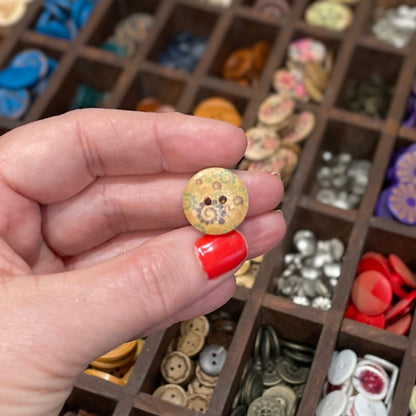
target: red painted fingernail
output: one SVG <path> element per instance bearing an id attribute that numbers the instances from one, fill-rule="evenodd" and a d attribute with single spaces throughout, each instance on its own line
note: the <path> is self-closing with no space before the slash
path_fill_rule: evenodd
<path id="1" fill-rule="evenodd" d="M 204 270 L 207 274 L 209 279 L 213 279 L 235 268 L 245 260 L 247 253 L 247 248 L 245 240 L 241 234 L 235 231 L 234 231 L 221 235 L 206 235 L 196 242 L 196 249 Z"/>

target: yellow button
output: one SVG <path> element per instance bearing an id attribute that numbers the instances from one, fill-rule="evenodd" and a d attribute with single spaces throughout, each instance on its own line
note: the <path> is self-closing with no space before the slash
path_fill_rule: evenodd
<path id="1" fill-rule="evenodd" d="M 200 231 L 206 234 L 216 235 L 228 233 L 238 227 L 245 217 L 248 209 L 248 192 L 242 180 L 235 174 L 229 170 L 222 168 L 209 168 L 201 171 L 194 175 L 189 181 L 185 189 L 183 196 L 183 207 L 185 215 L 191 225 Z"/>

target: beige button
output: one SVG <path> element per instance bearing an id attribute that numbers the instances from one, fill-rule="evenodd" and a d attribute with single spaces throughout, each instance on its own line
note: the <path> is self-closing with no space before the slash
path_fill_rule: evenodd
<path id="1" fill-rule="evenodd" d="M 128 364 L 131 362 L 135 359 L 135 355 L 134 354 L 130 354 L 130 355 L 120 360 L 108 362 L 104 362 L 97 360 L 92 361 L 90 365 L 101 370 L 108 370 L 113 369 L 119 367 L 123 367 L 123 366 Z"/>
<path id="2" fill-rule="evenodd" d="M 180 327 L 180 331 L 181 335 L 184 335 L 190 331 L 194 331 L 202 333 L 205 336 L 207 336 L 209 331 L 210 326 L 209 323 L 208 319 L 204 316 L 200 316 L 186 321 L 181 322 Z"/>
<path id="3" fill-rule="evenodd" d="M 159 387 L 153 392 L 153 396 L 162 400 L 164 400 L 177 405 L 184 406 L 186 405 L 187 398 L 185 390 L 181 386 L 174 384 L 168 384 Z"/>
<path id="4" fill-rule="evenodd" d="M 196 365 L 195 375 L 199 382 L 203 385 L 209 387 L 215 387 L 218 380 L 218 376 L 211 376 L 204 372 L 201 368 L 199 364 Z"/>
<path id="5" fill-rule="evenodd" d="M 211 387 L 205 386 L 195 377 L 188 385 L 188 391 L 189 395 L 194 394 L 201 394 L 211 398 L 212 395 L 215 387 Z"/>
<path id="6" fill-rule="evenodd" d="M 261 105 L 258 112 L 258 118 L 260 122 L 268 126 L 276 126 L 280 124 L 293 114 L 295 107 L 295 103 L 293 99 L 283 94 L 272 94 L 265 99 Z"/>
<path id="7" fill-rule="evenodd" d="M 0 0 L 0 26 L 8 26 L 12 25 L 20 20 L 24 15 L 26 11 L 27 6 L 26 1 L 20 0 Z"/>
<path id="8" fill-rule="evenodd" d="M 237 277 L 245 274 L 249 271 L 251 263 L 250 260 L 246 260 L 241 267 L 235 272 L 234 276 Z"/>
<path id="9" fill-rule="evenodd" d="M 132 341 L 127 343 L 126 343 L 97 358 L 97 361 L 104 362 L 111 362 L 120 360 L 129 355 L 134 352 L 133 351 L 136 347 L 138 343 L 138 341 Z"/>
<path id="10" fill-rule="evenodd" d="M 228 233 L 238 227 L 245 217 L 248 209 L 248 195 L 246 187 L 240 178 L 235 174 L 229 170 L 221 168 L 209 168 L 201 171 L 194 175 L 189 181 L 185 189 L 183 196 L 183 209 L 186 217 L 192 226 L 206 234 L 216 235 Z"/>
<path id="11" fill-rule="evenodd" d="M 183 384 L 187 382 L 191 377 L 193 373 L 193 368 L 194 364 L 187 355 L 182 352 L 174 351 L 174 352 L 167 354 L 162 361 L 161 366 L 161 373 L 163 377 L 168 383 L 177 384 Z"/>
<path id="12" fill-rule="evenodd" d="M 205 342 L 205 336 L 201 332 L 195 331 L 189 331 L 184 335 L 179 338 L 177 349 L 185 354 L 189 357 L 193 357 L 201 351 L 204 346 Z"/>
<path id="13" fill-rule="evenodd" d="M 197 412 L 205 413 L 209 403 L 209 399 L 205 396 L 201 394 L 193 394 L 187 397 L 186 407 L 192 410 L 199 411 Z"/>

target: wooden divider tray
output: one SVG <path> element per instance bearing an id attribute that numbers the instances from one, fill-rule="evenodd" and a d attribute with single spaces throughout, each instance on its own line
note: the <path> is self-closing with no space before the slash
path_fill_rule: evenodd
<path id="1" fill-rule="evenodd" d="M 303 105 L 317 115 L 317 125 L 305 143 L 297 169 L 281 205 L 288 224 L 287 236 L 280 246 L 267 255 L 262 264 L 253 289 L 237 288 L 231 303 L 241 314 L 224 368 L 206 414 L 210 416 L 229 415 L 245 363 L 251 353 L 257 328 L 263 323 L 272 323 L 280 335 L 299 342 L 306 336 L 308 344 L 317 346 L 311 373 L 296 416 L 312 416 L 319 401 L 332 353 L 335 348 L 352 348 L 359 354 L 376 353 L 401 367 L 390 415 L 406 416 L 411 391 L 416 379 L 416 319 L 408 336 L 401 336 L 343 318 L 345 309 L 359 259 L 363 252 L 370 250 L 388 254 L 394 250 L 411 268 L 416 269 L 416 228 L 372 215 L 390 158 L 395 148 L 416 142 L 416 129 L 402 128 L 401 124 L 416 68 L 415 37 L 410 45 L 402 49 L 396 49 L 373 38 L 369 28 L 376 0 L 363 0 L 356 6 L 352 25 L 345 32 L 337 33 L 309 26 L 303 19 L 309 0 L 292 0 L 292 12 L 282 20 L 274 21 L 251 10 L 252 0 L 234 0 L 230 8 L 211 6 L 195 0 L 100 0 L 88 23 L 72 43 L 36 33 L 32 28 L 42 8 L 43 0 L 33 0 L 22 22 L 13 28 L 0 30 L 0 67 L 5 67 L 15 52 L 28 47 L 38 47 L 60 62 L 46 90 L 35 102 L 22 121 L 0 119 L 0 134 L 24 123 L 65 112 L 68 108 L 70 97 L 78 83 L 84 82 L 100 90 L 109 92 L 103 106 L 107 108 L 133 109 L 140 98 L 152 96 L 184 113 L 191 113 L 195 103 L 214 94 L 231 99 L 243 115 L 243 129 L 255 125 L 258 106 L 271 90 L 273 72 L 283 64 L 288 46 L 292 39 L 303 36 L 316 37 L 336 50 L 334 66 L 323 103 Z M 84 374 L 80 376 L 68 401 L 70 407 L 97 412 L 104 416 L 175 415 L 195 415 L 199 413 L 154 398 L 151 394 L 157 386 L 157 373 L 171 336 L 178 328 L 174 326 L 166 331 L 149 336 L 126 386 L 122 387 Z M 273 294 L 273 278 L 282 268 L 283 255 L 290 250 L 292 233 L 301 228 L 313 229 L 322 238 L 340 237 L 347 245 L 340 280 L 334 296 L 332 309 L 326 312 L 295 304 Z M 369 184 L 358 210 L 344 211 L 314 201 L 312 177 L 317 170 L 323 150 L 346 151 L 373 161 Z M 365 77 L 374 68 L 396 87 L 386 120 L 376 120 L 344 110 L 338 105 L 349 76 Z M 259 40 L 272 42 L 272 50 L 257 87 L 243 87 L 220 78 L 219 73 L 225 57 L 234 48 L 248 46 Z M 117 21 L 134 12 L 146 12 L 155 15 L 155 23 L 145 43 L 141 45 L 132 59 L 123 59 L 99 49 L 99 45 L 110 35 Z M 188 74 L 159 66 L 156 61 L 158 54 L 172 35 L 186 29 L 209 38 L 207 49 L 193 73 Z"/>

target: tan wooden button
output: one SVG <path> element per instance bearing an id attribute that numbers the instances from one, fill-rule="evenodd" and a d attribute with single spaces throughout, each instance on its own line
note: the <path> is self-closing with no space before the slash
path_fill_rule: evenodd
<path id="1" fill-rule="evenodd" d="M 113 383 L 121 386 L 125 386 L 127 384 L 126 380 L 118 378 L 108 373 L 94 369 L 90 368 L 85 370 L 84 369 L 84 373 L 90 375 L 101 378 Z"/>
<path id="2" fill-rule="evenodd" d="M 199 382 L 203 385 L 209 387 L 215 387 L 219 377 L 217 376 L 211 376 L 204 372 L 198 363 L 196 366 L 195 375 Z"/>
<path id="3" fill-rule="evenodd" d="M 97 358 L 97 361 L 104 362 L 109 362 L 116 361 L 120 360 L 129 355 L 132 353 L 138 342 L 136 340 L 124 344 Z"/>
<path id="4" fill-rule="evenodd" d="M 295 104 L 294 100 L 287 96 L 283 94 L 272 94 L 265 99 L 261 105 L 258 112 L 258 118 L 260 122 L 268 126 L 276 126 L 285 121 L 289 117 L 291 116 L 295 108 Z"/>
<path id="5" fill-rule="evenodd" d="M 193 410 L 203 413 L 205 413 L 209 403 L 209 398 L 204 395 L 200 394 L 195 394 L 188 396 L 186 403 L 186 407 Z"/>
<path id="6" fill-rule="evenodd" d="M 135 355 L 133 354 L 128 355 L 130 356 L 125 357 L 120 360 L 107 362 L 104 362 L 97 360 L 92 361 L 90 365 L 99 369 L 104 370 L 108 370 L 113 369 L 118 367 L 122 367 L 127 364 L 131 362 L 135 359 Z"/>
<path id="7" fill-rule="evenodd" d="M 179 338 L 177 349 L 185 354 L 190 357 L 194 356 L 200 352 L 204 346 L 205 342 L 205 335 L 200 332 L 191 330 L 184 335 Z"/>
<path id="8" fill-rule="evenodd" d="M 185 406 L 187 398 L 185 390 L 181 386 L 174 384 L 167 384 L 157 388 L 153 393 L 153 396 L 162 400 L 164 400 L 177 405 Z"/>
<path id="9" fill-rule="evenodd" d="M 168 383 L 177 384 L 182 384 L 187 382 L 191 377 L 193 373 L 193 363 L 187 355 L 182 352 L 178 351 L 174 351 L 174 352 L 167 354 L 162 361 L 161 366 L 161 373 L 163 377 Z"/>
<path id="10" fill-rule="evenodd" d="M 244 275 L 248 272 L 250 268 L 251 262 L 250 260 L 246 260 L 240 268 L 234 274 L 235 277 Z"/>
<path id="11" fill-rule="evenodd" d="M 248 192 L 242 180 L 235 174 L 232 171 L 222 168 L 215 167 L 202 170 L 193 176 L 189 181 L 185 189 L 183 196 L 183 209 L 186 217 L 192 226 L 205 234 L 218 235 L 227 233 L 237 228 L 244 219 L 247 213 L 248 207 Z"/>
<path id="12" fill-rule="evenodd" d="M 188 391 L 189 395 L 194 394 L 202 394 L 208 397 L 211 397 L 213 393 L 214 389 L 214 387 L 210 387 L 203 385 L 195 376 L 194 378 L 188 385 Z"/>
<path id="13" fill-rule="evenodd" d="M 180 327 L 180 331 L 181 335 L 184 335 L 191 331 L 201 332 L 204 336 L 207 336 L 209 331 L 210 325 L 208 320 L 205 316 L 201 316 L 185 321 L 181 322 Z"/>

